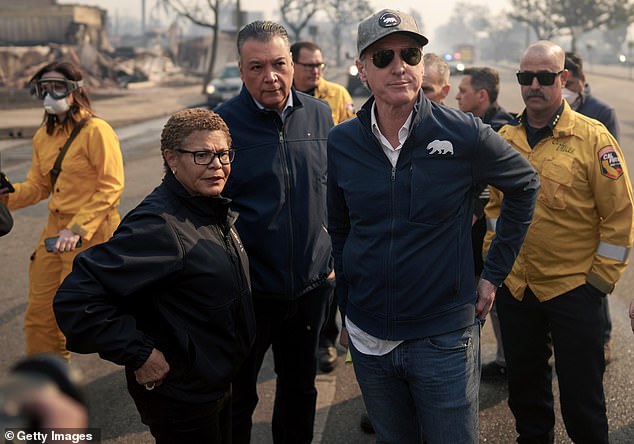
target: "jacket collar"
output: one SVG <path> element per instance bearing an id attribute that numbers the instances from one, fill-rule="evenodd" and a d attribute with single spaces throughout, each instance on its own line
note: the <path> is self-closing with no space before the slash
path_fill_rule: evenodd
<path id="1" fill-rule="evenodd" d="M 418 98 L 414 105 L 412 123 L 410 126 L 410 134 L 413 129 L 416 126 L 426 117 L 430 115 L 432 106 L 432 102 L 424 96 L 422 89 L 420 89 L 418 93 Z M 369 128 L 371 127 L 371 114 L 373 105 L 375 101 L 373 94 L 362 106 L 357 115 L 362 123 Z"/>
<path id="2" fill-rule="evenodd" d="M 171 193 L 175 194 L 184 205 L 195 213 L 206 216 L 214 216 L 221 220 L 225 220 L 228 227 L 233 225 L 237 218 L 237 214 L 228 208 L 232 200 L 221 196 L 216 197 L 194 196 L 189 193 L 170 171 L 167 171 L 163 179 L 163 183 Z"/>
<path id="3" fill-rule="evenodd" d="M 243 83 L 242 89 L 241 89 L 239 97 L 241 102 L 246 106 L 253 111 L 261 114 L 270 115 L 277 115 L 277 112 L 270 110 L 260 108 L 251 94 Z M 290 93 L 292 97 L 292 104 L 290 108 L 286 112 L 288 117 L 295 109 L 303 108 L 303 103 L 299 95 L 294 87 L 291 87 Z"/>
<path id="4" fill-rule="evenodd" d="M 554 138 L 565 137 L 575 134 L 573 132 L 575 120 L 575 113 L 567 102 L 562 99 L 563 105 L 557 113 L 552 117 L 552 121 L 549 125 L 551 129 Z M 518 123 L 524 126 L 523 119 L 525 119 L 526 109 L 517 118 Z"/>

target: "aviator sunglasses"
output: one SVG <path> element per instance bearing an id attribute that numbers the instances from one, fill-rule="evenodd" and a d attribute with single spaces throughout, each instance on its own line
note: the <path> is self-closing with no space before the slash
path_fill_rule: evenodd
<path id="1" fill-rule="evenodd" d="M 392 62 L 395 56 L 395 51 L 392 49 L 382 49 L 384 50 L 379 50 L 373 53 L 371 58 L 374 65 L 378 68 L 385 68 Z M 412 47 L 410 48 L 404 48 L 400 49 L 400 58 L 406 63 L 411 66 L 414 66 L 420 63 L 422 56 L 422 52 L 420 48 Z"/>
<path id="2" fill-rule="evenodd" d="M 555 73 L 553 72 L 544 72 L 520 71 L 516 72 L 517 79 L 519 84 L 523 86 L 530 86 L 532 83 L 534 78 L 536 77 L 540 85 L 545 86 L 549 86 L 553 84 L 557 76 L 563 73 L 563 70 Z"/>

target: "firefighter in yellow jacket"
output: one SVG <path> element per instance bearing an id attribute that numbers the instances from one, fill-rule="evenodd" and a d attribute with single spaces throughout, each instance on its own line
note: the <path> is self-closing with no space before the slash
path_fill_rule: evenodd
<path id="1" fill-rule="evenodd" d="M 561 97 L 568 73 L 564 68 L 564 50 L 547 40 L 530 45 L 522 57 L 517 77 L 526 107 L 517 124 L 504 126 L 499 133 L 531 162 L 540 175 L 541 186 L 533 220 L 513 269 L 496 297 L 506 358 L 509 386 L 509 405 L 515 417 L 520 442 L 553 442 L 554 421 L 551 367 L 548 362 L 553 346 L 560 391 L 561 408 L 567 432 L 574 442 L 608 443 L 608 428 L 602 379 L 605 368 L 600 300 L 611 292 L 626 266 L 633 239 L 633 204 L 631 184 L 623 155 L 617 142 L 603 125 L 572 110 Z M 485 211 L 489 228 L 485 242 L 485 251 L 494 239 L 494 230 L 502 199 L 499 192 L 492 191 L 491 200 Z"/>
<path id="2" fill-rule="evenodd" d="M 123 162 L 119 142 L 113 129 L 104 121 L 94 116 L 89 99 L 84 91 L 81 71 L 74 64 L 67 62 L 53 62 L 40 69 L 31 80 L 34 92 L 43 102 L 45 113 L 44 122 L 33 137 L 32 163 L 25 182 L 15 184 L 15 192 L 4 196 L 10 210 L 26 207 L 48 198 L 49 218 L 32 256 L 29 272 L 29 296 L 24 325 L 27 355 L 48 352 L 70 359 L 70 353 L 66 350 L 64 335 L 58 330 L 51 303 L 58 287 L 71 269 L 73 259 L 79 251 L 110 238 L 120 220 L 118 208 L 124 185 Z M 79 122 L 83 123 L 62 159 L 60 174 L 52 180 L 51 171 L 62 148 Z M 44 241 L 54 237 L 48 244 L 49 252 Z"/>
<path id="3" fill-rule="evenodd" d="M 323 77 L 323 73 L 325 66 L 320 48 L 316 43 L 305 41 L 301 41 L 293 44 L 291 47 L 292 58 L 295 65 L 293 85 L 297 90 L 321 99 L 327 101 L 331 109 L 334 124 L 336 125 L 355 116 L 353 100 L 345 87 L 337 83 L 328 81 Z"/>

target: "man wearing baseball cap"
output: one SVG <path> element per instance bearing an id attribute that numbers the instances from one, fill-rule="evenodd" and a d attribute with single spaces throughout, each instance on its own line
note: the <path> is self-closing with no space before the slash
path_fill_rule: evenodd
<path id="1" fill-rule="evenodd" d="M 356 374 L 378 442 L 429 442 L 476 443 L 478 439 L 478 395 L 480 375 L 480 327 L 492 304 L 497 289 L 511 269 L 532 217 L 539 181 L 532 166 L 489 127 L 474 117 L 427 100 L 421 89 L 423 75 L 422 48 L 429 41 L 420 32 L 413 17 L 397 10 L 383 9 L 359 23 L 357 40 L 359 77 L 373 93 L 356 116 L 330 130 L 328 141 L 328 230 L 332 239 L 340 310 L 344 320 L 341 343 L 349 346 Z M 485 262 L 477 287 L 474 281 L 471 229 L 473 202 L 480 184 L 491 184 L 505 194 L 505 206 L 498 220 L 496 241 Z"/>

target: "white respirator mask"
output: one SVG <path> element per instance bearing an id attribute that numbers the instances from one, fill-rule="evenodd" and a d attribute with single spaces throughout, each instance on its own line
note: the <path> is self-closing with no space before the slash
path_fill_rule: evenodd
<path id="1" fill-rule="evenodd" d="M 70 108 L 70 103 L 67 97 L 59 99 L 54 99 L 51 95 L 47 93 L 44 98 L 43 105 L 46 113 L 51 114 L 57 115 L 66 113 Z"/>

